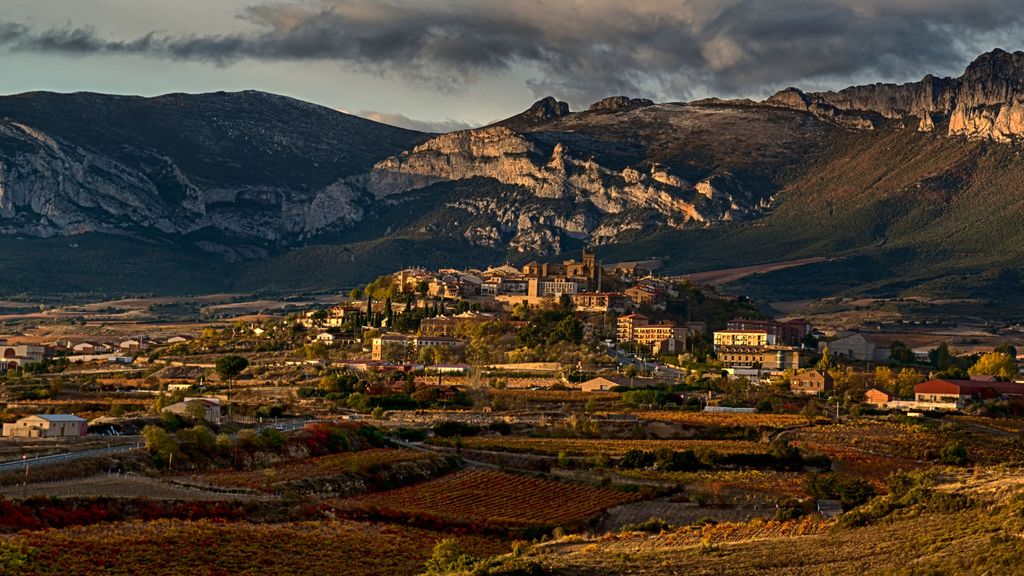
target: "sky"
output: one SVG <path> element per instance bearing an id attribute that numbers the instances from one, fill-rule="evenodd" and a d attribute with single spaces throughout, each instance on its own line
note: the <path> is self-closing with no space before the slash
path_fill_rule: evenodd
<path id="1" fill-rule="evenodd" d="M 1012 51 L 1024 48 L 1024 12 L 1015 0 L 559 0 L 0 0 L 0 94 L 40 90 L 149 95 L 255 89 L 291 96 L 391 124 L 434 132 L 480 125 L 517 113 L 548 94 L 579 110 L 610 94 L 651 98 L 657 101 L 684 101 L 711 96 L 762 98 L 791 85 L 807 90 L 838 89 L 852 84 L 915 81 L 928 74 L 957 76 L 978 55 L 997 47 Z"/>

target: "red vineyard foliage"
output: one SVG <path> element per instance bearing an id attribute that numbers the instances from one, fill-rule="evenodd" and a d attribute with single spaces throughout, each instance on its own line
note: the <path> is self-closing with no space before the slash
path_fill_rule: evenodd
<path id="1" fill-rule="evenodd" d="M 634 499 L 633 495 L 622 492 L 499 472 L 465 471 L 421 484 L 341 501 L 336 504 L 341 511 L 360 512 L 371 516 L 412 521 L 429 525 L 469 527 L 473 529 L 499 530 L 580 525 L 608 508 Z"/>

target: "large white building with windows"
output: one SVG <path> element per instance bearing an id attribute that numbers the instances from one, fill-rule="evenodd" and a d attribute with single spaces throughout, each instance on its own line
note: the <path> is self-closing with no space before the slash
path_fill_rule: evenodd
<path id="1" fill-rule="evenodd" d="M 29 363 L 39 362 L 44 359 L 45 347 L 36 345 L 24 344 L 13 345 L 4 343 L 5 341 L 0 340 L 0 372 L 20 368 Z"/>
<path id="2" fill-rule="evenodd" d="M 776 336 L 765 331 L 761 330 L 733 330 L 729 331 L 715 331 L 713 341 L 716 350 L 724 346 L 729 347 L 733 346 L 762 347 L 776 344 Z"/>

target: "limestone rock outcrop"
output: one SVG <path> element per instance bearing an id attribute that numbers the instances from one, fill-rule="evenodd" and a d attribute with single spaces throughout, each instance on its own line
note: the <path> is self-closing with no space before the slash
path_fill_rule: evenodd
<path id="1" fill-rule="evenodd" d="M 591 105 L 588 109 L 592 111 L 599 110 L 620 110 L 630 108 L 649 106 L 655 105 L 652 100 L 644 98 L 632 98 L 625 96 L 611 96 L 603 99 Z"/>
<path id="2" fill-rule="evenodd" d="M 385 199 L 441 182 L 486 178 L 525 189 L 533 200 L 560 200 L 570 207 L 591 206 L 597 216 L 581 220 L 559 213 L 524 213 L 521 202 L 496 203 L 488 208 L 506 230 L 513 227 L 501 214 L 515 214 L 520 221 L 513 225 L 518 232 L 512 248 L 533 251 L 542 243 L 553 241 L 539 229 L 556 228 L 566 234 L 588 239 L 600 224 L 600 216 L 638 211 L 656 214 L 665 226 L 679 228 L 689 225 L 745 218 L 760 211 L 757 199 L 747 194 L 735 197 L 734 192 L 741 188 L 725 186 L 713 189 L 708 182 L 691 183 L 668 167 L 656 164 L 630 166 L 620 169 L 605 165 L 593 157 L 574 154 L 571 144 L 560 142 L 552 146 L 502 126 L 484 128 L 440 135 L 403 154 L 378 162 L 367 178 L 367 188 L 377 199 Z M 495 235 L 491 229 L 480 229 L 466 236 L 487 245 L 494 244 Z M 726 181 L 729 176 L 717 176 L 716 180 Z M 528 226 L 521 223 L 526 216 Z M 476 212 L 485 209 L 477 205 Z"/>
<path id="3" fill-rule="evenodd" d="M 960 78 L 938 78 L 929 74 L 920 81 L 898 85 L 881 83 L 847 88 L 836 92 L 805 93 L 795 88 L 780 91 L 766 100 L 764 104 L 806 111 L 822 119 L 829 120 L 850 128 L 873 129 L 879 125 L 879 120 L 908 120 L 905 124 L 923 131 L 932 131 L 938 123 L 946 123 L 946 134 L 1005 142 L 1024 140 L 1024 52 L 1009 53 L 998 49 L 982 55 L 969 65 Z"/>

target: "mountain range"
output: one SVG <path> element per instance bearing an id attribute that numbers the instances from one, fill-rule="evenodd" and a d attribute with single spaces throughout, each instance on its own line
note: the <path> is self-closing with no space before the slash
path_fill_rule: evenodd
<path id="1" fill-rule="evenodd" d="M 736 288 L 771 301 L 893 299 L 1002 318 L 1024 318 L 1024 307 L 1012 304 L 1022 291 L 1024 196 L 1024 54 L 996 50 L 978 57 L 958 79 L 927 76 L 917 83 L 861 85 L 830 93 L 786 89 L 762 101 L 709 99 L 675 104 L 614 95 L 577 112 L 550 96 L 511 118 L 481 128 L 438 135 L 404 130 L 282 96 L 256 92 L 166 95 L 154 98 L 36 92 L 0 98 L 0 294 L 178 294 L 223 291 L 283 292 L 337 290 L 405 265 L 472 266 L 565 255 L 591 244 L 605 261 L 662 256 L 667 272 L 686 272 L 823 255 L 827 261 L 745 279 Z"/>

